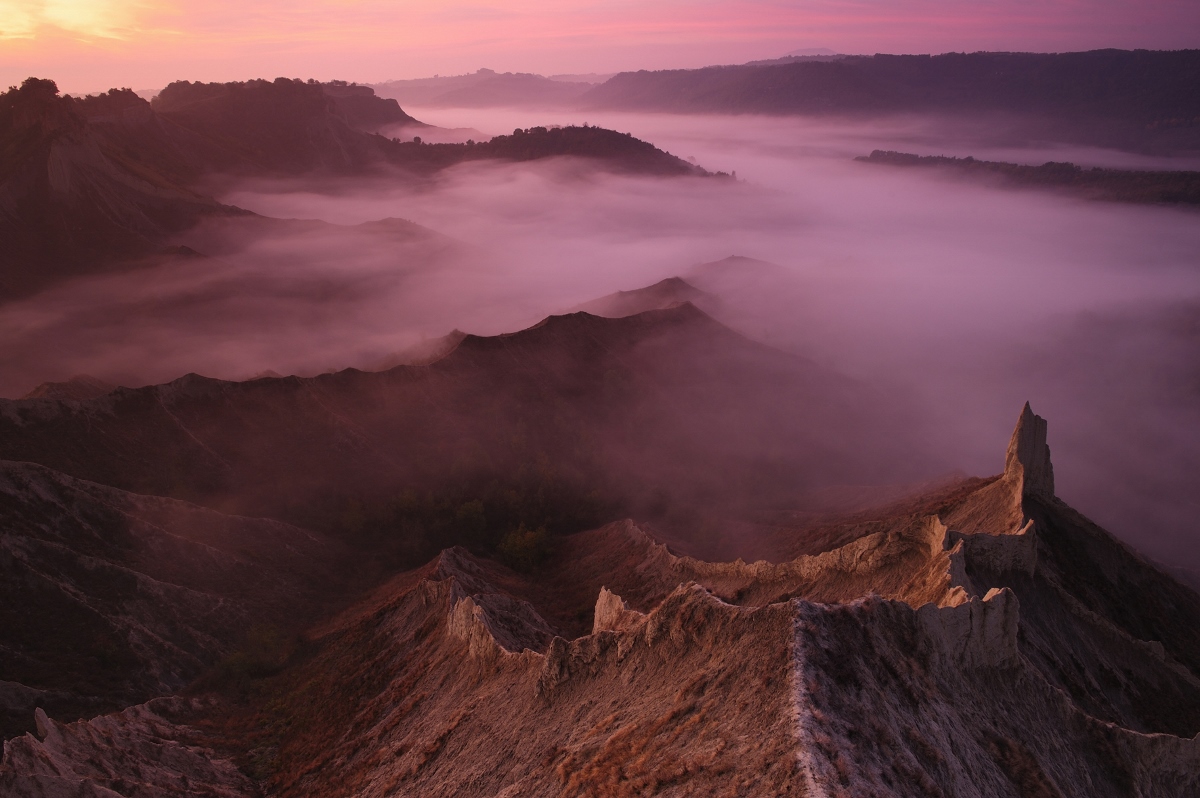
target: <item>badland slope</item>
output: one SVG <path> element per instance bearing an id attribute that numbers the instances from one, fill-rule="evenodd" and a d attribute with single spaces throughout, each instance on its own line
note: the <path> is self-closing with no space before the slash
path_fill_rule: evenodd
<path id="1" fill-rule="evenodd" d="M 450 542 L 496 543 L 508 525 L 573 532 L 628 513 L 683 523 L 696 512 L 746 513 L 750 507 L 789 506 L 796 496 L 823 484 L 876 484 L 895 471 L 937 467 L 916 442 L 889 435 L 888 402 L 865 385 L 742 337 L 687 303 L 615 320 L 579 313 L 550 317 L 526 331 L 490 337 L 464 336 L 449 353 L 433 362 L 376 372 L 350 370 L 311 378 L 267 378 L 237 383 L 190 375 L 165 385 L 123 390 L 80 402 L 39 399 L 0 402 L 0 457 L 37 463 L 67 474 L 133 492 L 182 498 L 225 512 L 265 516 L 349 534 L 384 534 L 409 556 L 428 556 Z M 462 523 L 436 532 L 428 516 L 445 500 L 465 508 Z M 412 535 L 397 537 L 386 531 L 402 521 L 415 525 Z"/>
<path id="2" fill-rule="evenodd" d="M 229 516 L 170 499 L 137 495 L 63 475 L 32 463 L 0 462 L 0 645 L 0 730 L 6 738 L 31 729 L 35 705 L 60 718 L 72 719 L 118 708 L 179 690 L 224 656 L 245 645 L 247 636 L 257 627 L 260 635 L 293 632 L 312 622 L 312 614 L 339 589 L 333 565 L 342 558 L 342 548 L 322 536 L 270 520 Z"/>
<path id="3" fill-rule="evenodd" d="M 199 194 L 190 187 L 200 172 L 184 145 L 157 119 L 146 102 L 130 91 L 115 91 L 82 100 L 59 96 L 53 82 L 32 79 L 0 96 L 0 233 L 6 245 L 0 249 L 0 301 L 21 295 L 67 277 L 105 270 L 115 261 L 134 261 L 159 252 L 168 236 L 191 227 L 203 218 L 243 213 Z"/>
<path id="4" fill-rule="evenodd" d="M 876 516 L 877 531 L 822 552 L 776 563 L 707 562 L 672 552 L 631 520 L 566 537 L 543 567 L 522 573 L 454 547 L 379 587 L 361 602 L 306 632 L 304 645 L 279 672 L 258 678 L 237 702 L 208 692 L 65 725 L 38 714 L 36 733 L 6 742 L 0 785 L 21 797 L 68 784 L 85 795 L 140 795 L 185 776 L 204 795 L 655 795 L 1146 796 L 1188 795 L 1200 788 L 1200 655 L 1194 630 L 1200 621 L 1200 598 L 1056 499 L 1045 423 L 1026 406 L 1017 422 L 1001 475 L 929 499 L 934 512 Z"/>

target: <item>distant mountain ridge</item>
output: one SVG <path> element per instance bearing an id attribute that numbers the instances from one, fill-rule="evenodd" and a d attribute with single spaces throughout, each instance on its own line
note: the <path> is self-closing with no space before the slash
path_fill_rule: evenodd
<path id="1" fill-rule="evenodd" d="M 539 75 L 523 73 L 499 73 L 485 68 L 469 74 L 405 80 L 388 81 L 371 85 L 379 96 L 393 98 L 405 104 L 431 108 L 553 107 L 568 107 L 595 83 L 584 80 L 557 80 Z"/>
<path id="2" fill-rule="evenodd" d="M 719 303 L 719 298 L 696 288 L 680 277 L 670 277 L 644 288 L 617 292 L 576 306 L 568 312 L 584 312 L 604 317 L 617 318 L 633 315 L 651 310 L 668 309 L 684 303 L 690 303 L 708 312 L 712 312 Z"/>
<path id="3" fill-rule="evenodd" d="M 77 375 L 64 382 L 49 382 L 41 384 L 22 397 L 22 399 L 58 399 L 78 401 L 82 401 L 102 396 L 115 390 L 117 386 L 89 375 Z"/>
<path id="4" fill-rule="evenodd" d="M 873 55 L 768 65 L 723 66 L 692 70 L 623 72 L 579 98 L 582 108 L 688 113 L 876 115 L 902 113 L 994 113 L 1028 118 L 1028 135 L 1061 136 L 1080 142 L 1166 152 L 1200 148 L 1200 50 L 1160 51 L 1100 50 L 1057 54 L 983 52 L 934 55 Z"/>

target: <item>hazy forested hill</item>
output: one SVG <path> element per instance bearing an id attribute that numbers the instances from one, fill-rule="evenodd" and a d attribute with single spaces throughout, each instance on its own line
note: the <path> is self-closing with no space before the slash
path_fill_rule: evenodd
<path id="1" fill-rule="evenodd" d="M 1158 51 L 1101 50 L 1064 54 L 994 53 L 859 56 L 827 61 L 800 61 L 775 65 L 720 66 L 702 69 L 622 73 L 587 93 L 580 101 L 592 108 L 679 112 L 789 114 L 994 113 L 1036 118 L 1043 122 L 1040 132 L 1093 143 L 1163 150 L 1188 149 L 1200 147 L 1200 50 Z"/>

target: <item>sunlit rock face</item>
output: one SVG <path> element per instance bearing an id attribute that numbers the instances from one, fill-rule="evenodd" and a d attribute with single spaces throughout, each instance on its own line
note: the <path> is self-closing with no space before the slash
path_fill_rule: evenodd
<path id="1" fill-rule="evenodd" d="M 780 562 L 708 562 L 673 551 L 628 519 L 564 538 L 534 570 L 518 571 L 460 548 L 448 549 L 420 568 L 398 574 L 304 634 L 302 647 L 236 698 L 211 680 L 204 698 L 159 700 L 87 721 L 63 724 L 39 708 L 31 712 L 31 732 L 6 743 L 0 782 L 12 795 L 40 795 L 70 782 L 90 796 L 159 790 L 184 781 L 205 795 L 393 795 L 597 794 L 611 789 L 669 795 L 719 794 L 733 783 L 746 795 L 938 794 L 955 795 L 1185 795 L 1200 788 L 1200 647 L 1193 632 L 1200 619 L 1200 596 L 1173 581 L 1052 496 L 1045 423 L 1026 407 L 1016 425 L 1005 474 L 921 499 L 930 512 L 855 516 L 853 523 L 872 530 L 827 550 Z M 110 491 L 37 469 L 37 496 L 116 496 Z M 162 530 L 218 522 L 217 514 L 154 500 Z M 324 550 L 288 547 L 300 561 L 328 557 Z M 261 583 L 264 598 L 286 594 L 286 584 Z M 19 484 L 35 486 L 18 468 L 10 478 L 9 496 Z M 1121 690 L 1097 689 L 1119 667 Z M 225 567 L 219 559 L 192 567 L 215 574 Z M 954 517 L 972 522 L 974 531 L 955 529 Z"/>

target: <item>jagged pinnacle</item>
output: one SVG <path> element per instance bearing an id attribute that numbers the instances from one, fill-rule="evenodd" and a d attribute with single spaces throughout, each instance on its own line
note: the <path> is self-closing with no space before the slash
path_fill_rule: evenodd
<path id="1" fill-rule="evenodd" d="M 1054 480 L 1049 448 L 1047 444 L 1047 421 L 1033 412 L 1027 401 L 1016 425 L 1006 453 L 1005 478 L 1011 481 L 1021 481 L 1021 496 L 1035 496 L 1045 499 L 1054 498 Z"/>

